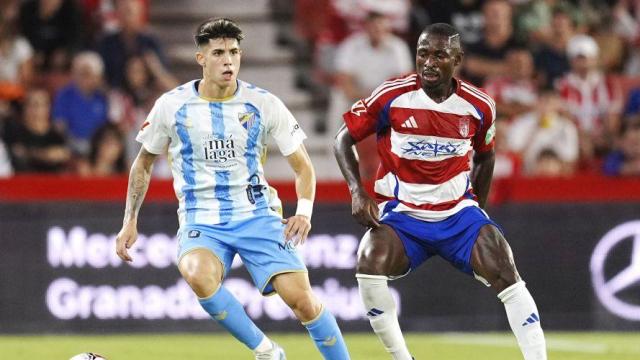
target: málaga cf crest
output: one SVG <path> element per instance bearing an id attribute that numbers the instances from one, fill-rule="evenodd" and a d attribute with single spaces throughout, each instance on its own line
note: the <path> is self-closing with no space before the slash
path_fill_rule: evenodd
<path id="1" fill-rule="evenodd" d="M 246 129 L 248 130 L 252 127 L 255 120 L 255 115 L 257 115 L 253 112 L 246 112 L 244 113 L 239 113 L 238 116 L 240 124 Z"/>

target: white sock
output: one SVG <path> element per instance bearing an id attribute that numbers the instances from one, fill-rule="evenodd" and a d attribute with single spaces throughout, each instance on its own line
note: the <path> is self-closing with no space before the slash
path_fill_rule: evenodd
<path id="1" fill-rule="evenodd" d="M 396 306 L 388 287 L 388 280 L 386 276 L 382 276 L 361 274 L 356 274 L 359 287 L 360 294 L 367 312 L 367 316 L 374 331 L 394 360 L 411 360 L 412 358 L 408 350 L 399 325 Z"/>
<path id="2" fill-rule="evenodd" d="M 545 337 L 541 327 L 539 315 L 535 302 L 526 287 L 524 281 L 519 281 L 498 294 L 498 298 L 504 303 L 509 323 L 518 343 L 525 360 L 547 360 Z"/>
<path id="3" fill-rule="evenodd" d="M 261 341 L 255 349 L 252 350 L 255 352 L 264 352 L 268 351 L 272 349 L 273 345 L 270 339 L 265 335 Z"/>

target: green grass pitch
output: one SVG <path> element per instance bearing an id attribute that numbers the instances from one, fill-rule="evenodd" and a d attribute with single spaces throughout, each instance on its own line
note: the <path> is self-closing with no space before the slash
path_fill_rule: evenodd
<path id="1" fill-rule="evenodd" d="M 67 360 L 74 354 L 90 351 L 100 353 L 110 360 L 171 360 L 253 359 L 252 354 L 231 337 L 217 333 L 213 334 L 164 334 L 160 335 L 146 334 L 83 336 L 72 335 L 48 336 L 0 336 L 0 360 Z M 411 333 L 406 336 L 409 347 L 417 360 L 437 359 L 442 360 L 515 360 L 522 359 L 513 337 L 510 333 Z M 640 359 L 640 333 L 556 333 L 548 332 L 547 339 L 550 360 L 635 360 Z M 345 336 L 353 360 L 390 360 L 373 333 L 350 333 Z M 321 360 L 320 356 L 307 336 L 303 334 L 276 334 L 269 335 L 286 349 L 288 360 Z"/>

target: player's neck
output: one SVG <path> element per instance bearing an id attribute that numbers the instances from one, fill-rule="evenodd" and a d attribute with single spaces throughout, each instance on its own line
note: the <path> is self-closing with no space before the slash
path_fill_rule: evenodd
<path id="1" fill-rule="evenodd" d="M 423 86 L 422 89 L 434 102 L 439 103 L 443 102 L 451 96 L 455 90 L 456 85 L 455 80 L 451 79 L 451 81 L 441 84 L 435 87 L 429 88 Z"/>
<path id="2" fill-rule="evenodd" d="M 223 100 L 233 96 L 235 93 L 238 87 L 237 81 L 233 81 L 230 86 L 226 86 L 222 87 L 212 81 L 205 78 L 201 80 L 199 84 L 198 89 L 199 96 L 203 98 L 212 101 L 219 100 Z"/>

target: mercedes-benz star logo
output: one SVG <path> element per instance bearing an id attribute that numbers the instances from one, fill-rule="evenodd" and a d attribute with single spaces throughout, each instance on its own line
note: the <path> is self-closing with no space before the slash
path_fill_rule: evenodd
<path id="1" fill-rule="evenodd" d="M 606 309 L 618 316 L 630 320 L 640 321 L 640 304 L 632 304 L 622 300 L 616 295 L 620 292 L 640 282 L 640 220 L 623 223 L 617 226 L 605 234 L 595 248 L 591 258 L 590 265 L 593 285 L 597 296 Z M 631 259 L 630 263 L 626 268 L 619 272 L 608 280 L 605 277 L 604 270 L 607 258 L 612 250 L 616 245 L 625 240 L 629 240 L 633 241 Z"/>

